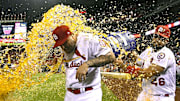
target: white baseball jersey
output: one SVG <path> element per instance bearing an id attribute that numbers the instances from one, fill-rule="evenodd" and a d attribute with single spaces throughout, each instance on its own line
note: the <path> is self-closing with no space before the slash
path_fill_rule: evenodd
<path id="1" fill-rule="evenodd" d="M 149 67 L 151 63 L 153 63 L 160 66 L 164 67 L 164 71 L 159 75 L 161 76 L 155 76 L 150 79 L 144 79 L 143 82 L 142 86 L 143 90 L 144 91 L 149 94 L 155 95 L 156 94 L 169 94 L 174 96 L 175 95 L 176 83 L 176 66 L 175 57 L 173 53 L 169 48 L 165 47 L 164 47 L 160 50 L 156 52 L 153 52 L 153 49 L 150 47 L 145 50 L 145 51 L 141 53 L 139 57 L 140 57 L 143 62 L 142 61 L 140 62 L 138 63 L 142 63 L 142 68 L 147 68 Z"/>
<path id="2" fill-rule="evenodd" d="M 90 34 L 80 33 L 77 38 L 77 44 L 76 42 L 77 49 L 81 56 L 80 56 L 75 53 L 72 56 L 72 58 L 69 58 L 65 53 L 64 59 L 69 62 L 64 62 L 66 69 L 66 87 L 69 88 L 79 88 L 90 87 L 90 86 L 94 88 L 99 88 L 101 87 L 101 83 L 100 68 L 96 67 L 89 67 L 86 80 L 79 82 L 77 78 L 76 80 L 76 74 L 78 67 L 82 65 L 85 62 L 91 59 L 98 57 L 98 56 L 107 54 L 111 50 L 103 40 L 94 35 Z"/>

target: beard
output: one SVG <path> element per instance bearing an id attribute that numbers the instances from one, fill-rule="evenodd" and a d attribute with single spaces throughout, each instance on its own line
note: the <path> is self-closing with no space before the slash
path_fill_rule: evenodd
<path id="1" fill-rule="evenodd" d="M 165 46 L 165 41 L 162 40 L 162 38 L 153 38 L 152 42 L 151 42 L 153 46 L 155 52 L 156 51 L 157 51 Z"/>
<path id="2" fill-rule="evenodd" d="M 165 46 L 159 43 L 153 43 L 154 52 L 155 51 L 157 51 L 164 47 Z"/>
<path id="3" fill-rule="evenodd" d="M 75 41 L 74 43 L 69 44 L 68 46 L 63 49 L 67 54 L 69 54 L 73 52 L 74 52 L 76 45 Z"/>

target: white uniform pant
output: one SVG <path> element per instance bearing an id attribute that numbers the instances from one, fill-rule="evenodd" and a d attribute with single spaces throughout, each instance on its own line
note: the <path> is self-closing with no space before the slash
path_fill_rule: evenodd
<path id="1" fill-rule="evenodd" d="M 139 95 L 137 99 L 137 101 L 175 101 L 175 97 L 171 95 L 169 97 L 163 96 L 156 96 L 148 94 L 144 91 L 142 91 Z"/>
<path id="2" fill-rule="evenodd" d="M 90 90 L 80 94 L 75 94 L 67 90 L 66 93 L 64 101 L 102 101 L 102 92 L 101 88 L 95 88 L 97 89 Z"/>

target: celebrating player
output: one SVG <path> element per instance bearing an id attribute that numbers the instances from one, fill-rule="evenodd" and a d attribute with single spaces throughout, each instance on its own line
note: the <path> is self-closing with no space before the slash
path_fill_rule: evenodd
<path id="1" fill-rule="evenodd" d="M 156 29 L 155 34 L 153 34 L 153 38 L 152 41 L 153 49 L 152 47 L 148 47 L 146 50 L 141 53 L 137 60 L 137 65 L 138 65 L 142 68 L 139 72 L 139 74 L 142 74 L 143 80 L 142 86 L 143 90 L 142 91 L 138 97 L 137 101 L 174 101 L 176 85 L 176 66 L 175 57 L 173 53 L 170 49 L 166 47 L 167 42 L 168 44 L 169 38 L 171 33 L 169 28 L 166 26 L 159 25 Z"/>
<path id="2" fill-rule="evenodd" d="M 56 42 L 53 48 L 60 46 L 64 55 L 64 62 L 66 69 L 66 89 L 67 89 L 65 97 L 65 101 L 101 101 L 102 99 L 101 80 L 100 73 L 100 69 L 99 67 L 115 61 L 115 57 L 111 49 L 103 40 L 92 34 L 88 34 L 82 33 L 75 34 L 70 31 L 69 27 L 65 25 L 61 25 L 54 30 L 52 35 L 54 39 Z"/>

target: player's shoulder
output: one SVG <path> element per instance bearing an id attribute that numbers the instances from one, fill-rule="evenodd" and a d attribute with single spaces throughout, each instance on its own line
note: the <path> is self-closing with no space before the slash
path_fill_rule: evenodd
<path id="1" fill-rule="evenodd" d="M 173 55 L 171 54 L 175 55 L 174 54 L 171 49 L 167 47 L 164 47 L 159 51 L 164 53 L 166 54 Z"/>
<path id="2" fill-rule="evenodd" d="M 78 37 L 82 39 L 84 39 L 95 40 L 99 38 L 98 36 L 90 33 L 86 33 L 80 32 L 82 33 L 79 33 Z"/>
<path id="3" fill-rule="evenodd" d="M 158 52 L 157 57 L 162 58 L 162 57 L 165 58 L 171 59 L 175 59 L 174 53 L 172 52 L 170 48 L 164 47 Z"/>

